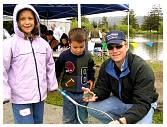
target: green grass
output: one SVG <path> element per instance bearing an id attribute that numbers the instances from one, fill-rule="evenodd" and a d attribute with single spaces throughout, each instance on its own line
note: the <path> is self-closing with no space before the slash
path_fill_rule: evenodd
<path id="1" fill-rule="evenodd" d="M 156 124 L 163 124 L 163 112 L 161 111 L 156 110 L 153 117 L 153 123 Z"/>
<path id="2" fill-rule="evenodd" d="M 53 91 L 55 92 L 49 92 L 48 95 L 47 99 L 45 101 L 46 103 L 59 106 L 62 106 L 63 101 L 61 100 L 63 100 L 61 94 L 57 91 Z"/>
<path id="3" fill-rule="evenodd" d="M 49 91 L 48 96 L 45 102 L 49 104 L 60 106 L 62 106 L 62 97 L 60 93 L 56 91 L 54 92 L 50 92 Z M 155 76 L 161 75 L 161 79 L 163 76 L 162 76 L 163 74 L 162 73 L 163 69 L 162 62 L 156 61 L 147 61 L 149 65 L 150 65 L 153 70 L 155 74 Z M 155 114 L 154 112 L 153 123 L 158 124 L 163 124 L 163 111 L 156 110 Z M 99 57 L 93 57 L 93 58 L 95 61 L 97 67 L 96 68 L 95 67 L 96 71 L 95 77 L 97 77 L 99 68 L 103 60 Z M 104 59 L 106 59 L 105 57 Z"/>
<path id="4" fill-rule="evenodd" d="M 147 62 L 151 67 L 153 69 L 154 73 L 163 73 L 163 66 L 162 61 L 147 61 Z"/>

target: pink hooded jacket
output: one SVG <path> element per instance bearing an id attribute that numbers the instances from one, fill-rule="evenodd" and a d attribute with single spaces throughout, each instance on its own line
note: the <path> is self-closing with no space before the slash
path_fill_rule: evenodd
<path id="1" fill-rule="evenodd" d="M 47 96 L 47 92 L 56 90 L 58 87 L 58 85 L 55 73 L 55 66 L 52 54 L 52 50 L 47 42 L 39 36 L 35 38 L 32 42 L 32 48 L 30 40 L 25 40 L 24 37 L 24 33 L 19 30 L 18 25 L 16 21 L 16 18 L 18 11 L 24 8 L 29 8 L 33 11 L 35 12 L 38 23 L 39 25 L 39 16 L 35 9 L 30 5 L 16 5 L 13 16 L 14 29 L 15 33 L 11 38 L 7 39 L 4 41 L 3 52 L 3 84 L 4 90 L 3 88 L 4 101 L 7 100 L 11 100 L 12 103 L 19 104 L 36 103 L 44 100 Z M 34 54 L 33 52 L 34 49 Z M 35 63 L 36 60 L 36 65 Z"/>

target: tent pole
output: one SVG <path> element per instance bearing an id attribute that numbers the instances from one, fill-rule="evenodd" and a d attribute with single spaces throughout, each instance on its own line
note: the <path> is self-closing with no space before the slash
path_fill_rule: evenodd
<path id="1" fill-rule="evenodd" d="M 81 6 L 82 5 L 78 4 L 78 28 L 81 28 Z"/>

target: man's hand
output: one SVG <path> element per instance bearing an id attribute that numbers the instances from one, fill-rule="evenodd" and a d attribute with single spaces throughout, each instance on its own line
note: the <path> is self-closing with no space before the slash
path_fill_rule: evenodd
<path id="1" fill-rule="evenodd" d="M 114 120 L 109 123 L 110 124 L 119 124 L 121 123 L 117 120 Z"/>
<path id="2" fill-rule="evenodd" d="M 121 117 L 123 118 L 119 118 L 119 120 L 114 120 L 109 123 L 110 124 L 127 124 L 127 122 L 125 117 Z"/>
<path id="3" fill-rule="evenodd" d="M 83 98 L 84 96 L 83 101 L 88 102 L 93 102 L 97 100 L 95 99 L 99 98 L 95 95 L 97 94 L 95 94 L 91 91 L 90 90 L 89 88 L 82 87 L 82 89 L 84 92 Z"/>

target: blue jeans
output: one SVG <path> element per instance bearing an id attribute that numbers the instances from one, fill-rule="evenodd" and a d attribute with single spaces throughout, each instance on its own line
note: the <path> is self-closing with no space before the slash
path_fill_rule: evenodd
<path id="1" fill-rule="evenodd" d="M 72 103 L 65 97 L 63 95 L 63 123 L 66 124 L 79 124 L 79 122 L 77 116 L 76 110 L 76 106 Z M 80 106 L 78 111 L 79 113 L 79 117 L 83 124 L 84 122 L 85 124 L 88 123 L 88 114 L 87 109 L 81 107 Z M 73 94 L 69 92 L 66 91 L 67 94 L 77 102 L 80 104 L 85 105 L 86 105 L 88 104 L 82 101 L 83 94 Z"/>
<path id="2" fill-rule="evenodd" d="M 124 103 L 116 97 L 114 96 L 112 96 L 102 101 L 96 102 L 91 102 L 87 105 L 94 108 L 96 108 L 105 112 L 109 114 L 113 119 L 117 119 L 121 117 L 121 115 L 125 113 L 128 109 L 132 107 L 133 104 L 126 104 Z M 152 104 L 152 106 L 146 116 L 136 123 L 137 124 L 151 124 L 152 122 L 153 115 L 154 113 L 154 109 L 156 109 L 157 104 L 156 102 Z M 88 109 L 88 113 L 94 117 L 98 119 L 103 123 L 107 124 L 107 123 L 111 122 L 111 119 L 105 115 L 98 112 L 94 111 Z"/>
<path id="3" fill-rule="evenodd" d="M 15 124 L 41 124 L 43 123 L 43 119 L 44 105 L 44 101 L 41 101 L 43 102 L 28 104 L 12 104 L 13 114 L 14 116 L 14 120 Z"/>

